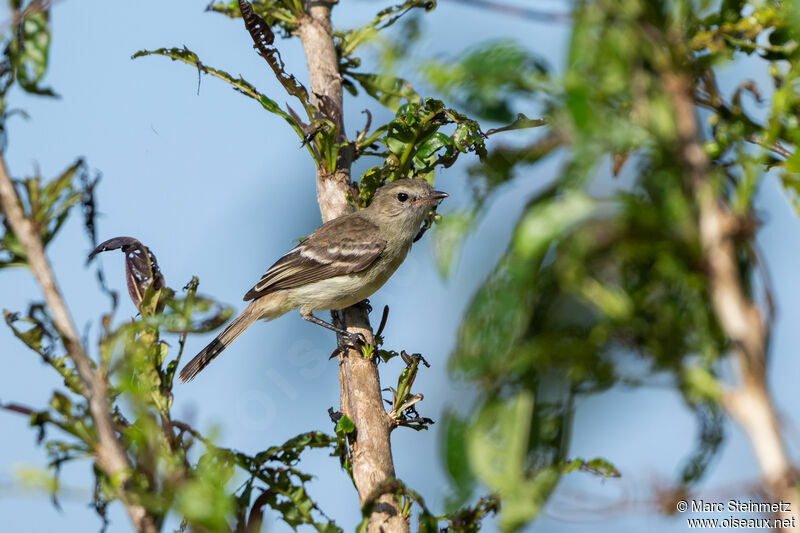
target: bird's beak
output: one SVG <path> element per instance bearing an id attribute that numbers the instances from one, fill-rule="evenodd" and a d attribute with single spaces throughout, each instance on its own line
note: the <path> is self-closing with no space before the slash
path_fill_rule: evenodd
<path id="1" fill-rule="evenodd" d="M 447 193 L 439 191 L 433 191 L 432 193 L 426 196 L 419 198 L 413 202 L 415 205 L 419 204 L 438 203 L 445 198 L 449 196 Z"/>

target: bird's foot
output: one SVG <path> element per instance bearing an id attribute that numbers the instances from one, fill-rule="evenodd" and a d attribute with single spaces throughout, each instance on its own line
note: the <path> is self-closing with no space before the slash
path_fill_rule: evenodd
<path id="1" fill-rule="evenodd" d="M 337 334 L 337 348 L 332 353 L 329 359 L 332 359 L 336 357 L 340 354 L 345 354 L 348 349 L 360 350 L 368 344 L 363 334 L 347 332 Z"/>
<path id="2" fill-rule="evenodd" d="M 367 314 L 371 313 L 373 308 L 372 307 L 369 301 L 369 299 L 364 299 L 356 304 L 357 307 L 360 307 L 365 310 Z"/>
<path id="3" fill-rule="evenodd" d="M 339 343 L 339 348 L 348 348 L 359 349 L 367 344 L 365 336 L 360 333 L 348 332 L 345 334 L 343 334 L 338 337 Z"/>

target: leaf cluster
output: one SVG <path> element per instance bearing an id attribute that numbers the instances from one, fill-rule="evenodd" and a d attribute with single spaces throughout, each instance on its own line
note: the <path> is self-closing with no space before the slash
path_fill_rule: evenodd
<path id="1" fill-rule="evenodd" d="M 85 177 L 88 170 L 83 160 L 79 159 L 55 179 L 44 181 L 40 175 L 19 180 L 15 184 L 26 216 L 38 229 L 42 243 L 45 247 L 52 240 L 67 218 L 70 208 L 82 202 L 90 192 L 91 186 Z M 25 253 L 19 241 L 10 228 L 8 221 L 3 217 L 2 222 L 4 231 L 0 240 L 0 268 L 26 265 Z"/>
<path id="2" fill-rule="evenodd" d="M 394 119 L 378 129 L 371 135 L 357 138 L 357 154 L 377 156 L 384 160 L 382 165 L 370 168 L 362 176 L 356 205 L 361 208 L 367 205 L 378 188 L 388 182 L 403 178 L 418 178 L 432 182 L 435 167 L 449 168 L 455 162 L 459 154 L 473 152 L 481 157 L 485 154 L 484 137 L 478 123 L 452 109 L 446 108 L 441 101 L 428 98 L 421 102 L 410 102 L 400 107 Z M 451 125 L 456 126 L 449 135 L 440 130 Z M 369 150 L 375 143 L 383 144 L 384 150 Z"/>

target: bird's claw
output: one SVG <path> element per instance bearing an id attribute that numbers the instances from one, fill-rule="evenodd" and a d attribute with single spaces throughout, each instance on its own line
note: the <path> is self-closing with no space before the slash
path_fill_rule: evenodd
<path id="1" fill-rule="evenodd" d="M 369 301 L 369 299 L 365 299 L 360 302 L 357 305 L 361 306 L 366 312 L 367 314 L 371 313 L 373 308 L 372 307 Z"/>
<path id="2" fill-rule="evenodd" d="M 348 332 L 346 335 L 341 335 L 340 338 L 339 348 L 347 348 L 360 349 L 360 347 L 365 346 L 367 343 L 366 339 L 363 334 L 359 333 Z"/>

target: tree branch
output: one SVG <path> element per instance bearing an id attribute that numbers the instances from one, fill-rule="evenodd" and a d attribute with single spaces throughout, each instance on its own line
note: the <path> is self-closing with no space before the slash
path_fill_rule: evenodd
<path id="1" fill-rule="evenodd" d="M 350 454 L 353 467 L 353 476 L 362 506 L 377 487 L 395 476 L 390 441 L 391 424 L 383 406 L 376 360 L 364 358 L 358 350 L 351 349 L 339 353 L 340 410 L 354 422 L 357 431 L 350 442 Z M 312 103 L 320 108 L 333 106 L 330 118 L 336 122 L 338 142 L 347 143 L 342 118 L 342 78 L 332 35 L 330 19 L 331 4 L 323 1 L 304 1 L 305 13 L 298 21 L 298 33 L 305 52 L 309 74 Z M 318 169 L 316 183 L 318 203 L 323 221 L 327 221 L 352 211 L 346 199 L 350 181 L 350 169 L 353 158 L 352 146 L 343 143 L 337 159 L 336 169 L 329 171 Z M 393 495 L 387 493 L 381 497 L 369 521 L 368 532 L 405 533 L 409 531 L 408 519 L 401 514 L 398 503 Z M 344 321 L 349 331 L 362 334 L 368 343 L 375 344 L 367 313 L 362 307 L 354 306 L 344 311 Z"/>
<path id="2" fill-rule="evenodd" d="M 778 141 L 771 144 L 765 142 L 758 136 L 753 134 L 747 136 L 745 139 L 746 141 L 760 146 L 786 159 L 792 158 L 793 152 L 785 147 Z"/>
<path id="3" fill-rule="evenodd" d="M 779 419 L 769 394 L 766 381 L 767 350 L 769 335 L 769 328 L 755 302 L 746 294 L 738 264 L 734 239 L 737 222 L 716 196 L 708 177 L 710 167 L 708 159 L 698 140 L 698 130 L 692 96 L 692 82 L 687 76 L 673 72 L 662 72 L 662 85 L 674 107 L 678 132 L 677 156 L 685 170 L 688 184 L 695 196 L 699 215 L 700 237 L 706 260 L 713 309 L 721 328 L 733 342 L 738 356 L 742 382 L 726 394 L 724 405 L 729 414 L 743 428 L 749 439 L 760 468 L 762 481 L 772 500 L 790 503 L 790 510 L 777 513 L 780 519 L 794 518 L 795 524 L 800 523 L 800 494 L 798 494 L 796 473 L 790 461 L 781 437 Z"/>
<path id="4" fill-rule="evenodd" d="M 83 395 L 86 399 L 97 435 L 97 443 L 94 452 L 97 466 L 116 483 L 122 486 L 130 477 L 130 463 L 114 431 L 109 407 L 105 377 L 99 373 L 85 351 L 57 285 L 44 251 L 43 245 L 36 227 L 25 215 L 15 188 L 8 174 L 2 152 L 0 154 L 0 207 L 15 235 L 24 249 L 28 263 L 43 293 L 55 326 L 70 357 L 83 383 Z M 122 489 L 120 497 L 124 504 L 136 531 L 143 533 L 156 533 L 157 527 L 154 518 L 148 514 L 144 507 L 130 502 Z"/>

